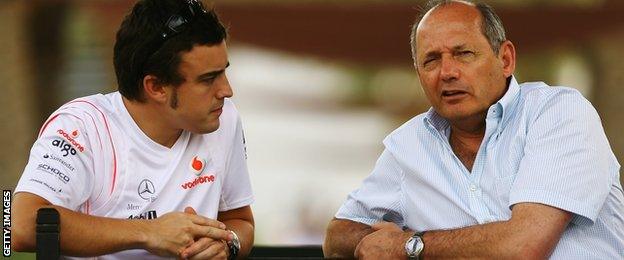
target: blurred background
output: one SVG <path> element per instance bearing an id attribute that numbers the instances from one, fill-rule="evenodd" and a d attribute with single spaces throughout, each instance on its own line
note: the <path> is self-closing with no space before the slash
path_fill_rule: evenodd
<path id="1" fill-rule="evenodd" d="M 410 29 L 422 1 L 380 0 L 274 0 L 268 1 L 226 0 L 213 2 L 230 32 L 229 49 L 231 66 L 227 73 L 235 92 L 234 99 L 241 113 L 247 139 L 248 162 L 256 200 L 253 208 L 256 219 L 256 245 L 300 245 L 321 243 L 326 225 L 346 197 L 369 173 L 382 149 L 381 140 L 394 129 L 413 116 L 423 112 L 429 107 L 412 66 L 409 42 Z M 0 105 L 0 182 L 3 189 L 13 189 L 27 161 L 29 150 L 42 123 L 58 106 L 77 97 L 116 90 L 112 59 L 114 36 L 122 19 L 134 2 L 130 0 L 1 0 L 0 5 Z M 504 22 L 509 38 L 515 43 L 518 55 L 517 77 L 520 82 L 543 81 L 551 85 L 564 85 L 579 89 L 597 108 L 612 147 L 620 163 L 624 162 L 624 57 L 624 1 L 618 0 L 498 0 L 486 1 L 494 6 Z"/>

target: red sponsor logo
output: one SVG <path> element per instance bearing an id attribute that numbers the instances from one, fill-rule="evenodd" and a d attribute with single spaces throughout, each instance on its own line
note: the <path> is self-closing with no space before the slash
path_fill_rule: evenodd
<path id="1" fill-rule="evenodd" d="M 215 177 L 214 175 L 211 175 L 207 176 L 200 176 L 194 179 L 193 181 L 187 182 L 181 185 L 182 188 L 186 190 L 187 189 L 191 189 L 197 186 L 202 184 L 214 182 L 215 181 Z"/>
<path id="2" fill-rule="evenodd" d="M 62 136 L 77 149 L 81 152 L 84 152 L 84 147 L 74 139 L 74 138 L 78 136 L 78 132 L 76 129 L 71 135 L 65 132 L 64 130 L 60 129 L 56 131 Z M 75 136 L 72 135 L 75 133 Z"/>
<path id="3" fill-rule="evenodd" d="M 193 172 L 197 175 L 199 176 L 202 172 L 204 168 L 205 164 L 205 161 L 197 156 L 194 156 L 190 164 L 190 167 Z"/>

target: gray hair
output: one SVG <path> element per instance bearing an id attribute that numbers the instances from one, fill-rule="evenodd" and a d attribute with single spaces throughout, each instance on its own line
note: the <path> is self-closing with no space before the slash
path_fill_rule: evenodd
<path id="1" fill-rule="evenodd" d="M 453 3 L 464 3 L 474 5 L 480 13 L 482 18 L 482 22 L 481 31 L 488 41 L 494 53 L 498 54 L 502 43 L 506 41 L 506 34 L 501 20 L 492 7 L 484 3 L 479 3 L 475 4 L 470 1 L 456 0 L 430 0 L 420 12 L 420 15 L 412 27 L 410 39 L 413 60 L 416 61 L 416 31 L 419 24 L 426 13 L 435 8 Z"/>

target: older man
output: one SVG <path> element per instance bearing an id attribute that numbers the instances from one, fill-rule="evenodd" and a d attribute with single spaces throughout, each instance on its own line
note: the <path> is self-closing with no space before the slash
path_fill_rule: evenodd
<path id="1" fill-rule="evenodd" d="M 490 6 L 464 1 L 438 1 L 429 4 L 421 20 L 413 26 L 412 48 L 415 67 L 426 95 L 433 107 L 427 112 L 417 116 L 390 134 L 384 141 L 385 149 L 372 172 L 359 189 L 351 193 L 328 227 L 324 250 L 326 256 L 379 259 L 398 258 L 439 258 L 606 259 L 624 259 L 624 198 L 619 179 L 619 165 L 612 152 L 595 109 L 578 91 L 563 87 L 550 87 L 543 83 L 518 84 L 513 74 L 516 60 L 515 47 L 506 37 L 501 21 Z"/>

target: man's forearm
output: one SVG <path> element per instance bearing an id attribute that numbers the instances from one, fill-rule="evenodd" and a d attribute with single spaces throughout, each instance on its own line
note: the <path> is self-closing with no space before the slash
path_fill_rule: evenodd
<path id="1" fill-rule="evenodd" d="M 514 248 L 510 248 L 514 243 L 512 242 L 514 238 L 512 228 L 505 222 L 495 222 L 486 224 L 457 229 L 440 231 L 429 231 L 424 234 L 423 239 L 425 246 L 424 250 L 420 255 L 426 259 L 447 258 L 476 258 L 497 259 L 518 257 L 517 252 Z"/>
<path id="2" fill-rule="evenodd" d="M 249 255 L 250 251 L 253 246 L 254 236 L 254 225 L 246 220 L 238 219 L 233 219 L 229 220 L 224 220 L 223 222 L 229 230 L 235 232 L 239 239 L 241 245 L 241 249 L 238 255 L 238 259 L 242 259 Z"/>
<path id="3" fill-rule="evenodd" d="M 27 193 L 18 193 L 15 198 L 14 209 L 14 226 L 15 250 L 20 251 L 35 251 L 35 220 L 37 210 L 42 207 L 52 207 L 58 209 L 60 216 L 60 232 L 61 254 L 71 256 L 98 256 L 130 249 L 143 249 L 160 256 L 179 256 L 185 249 L 193 244 L 196 237 L 204 236 L 217 241 L 228 239 L 229 232 L 225 231 L 225 224 L 218 221 L 193 214 L 180 212 L 170 212 L 152 220 L 135 220 L 107 218 L 87 215 L 60 207 L 51 205 L 48 201 L 36 195 Z"/>
<path id="4" fill-rule="evenodd" d="M 507 221 L 497 222 L 445 231 L 432 231 L 425 233 L 423 238 L 425 246 L 422 255 L 426 258 L 441 258 L 454 257 L 499 259 L 503 258 L 540 259 L 548 258 L 558 243 L 561 236 L 572 217 L 570 213 L 545 205 L 529 203 L 521 203 L 514 206 L 511 219 Z"/>
<path id="5" fill-rule="evenodd" d="M 66 209 L 62 207 L 54 206 L 43 206 L 57 209 L 60 216 L 60 232 L 61 254 L 71 256 L 96 256 L 136 248 L 141 248 L 146 240 L 142 232 L 146 225 L 145 221 L 139 220 L 124 220 L 91 216 Z M 35 251 L 36 210 L 29 213 L 24 213 L 20 214 L 24 225 L 19 226 L 21 235 L 19 251 Z"/>
<path id="6" fill-rule="evenodd" d="M 325 241 L 323 247 L 325 257 L 349 258 L 353 258 L 355 249 L 362 238 L 373 232 L 372 228 L 370 226 L 360 223 L 348 220 L 334 218 L 328 226 Z"/>
<path id="7" fill-rule="evenodd" d="M 147 224 L 145 220 L 129 220 L 98 217 L 87 215 L 58 207 L 54 207 L 59 211 L 61 219 L 61 247 L 63 255 L 74 256 L 95 256 L 107 254 L 130 249 L 144 248 L 147 240 L 145 236 L 145 230 Z"/>

